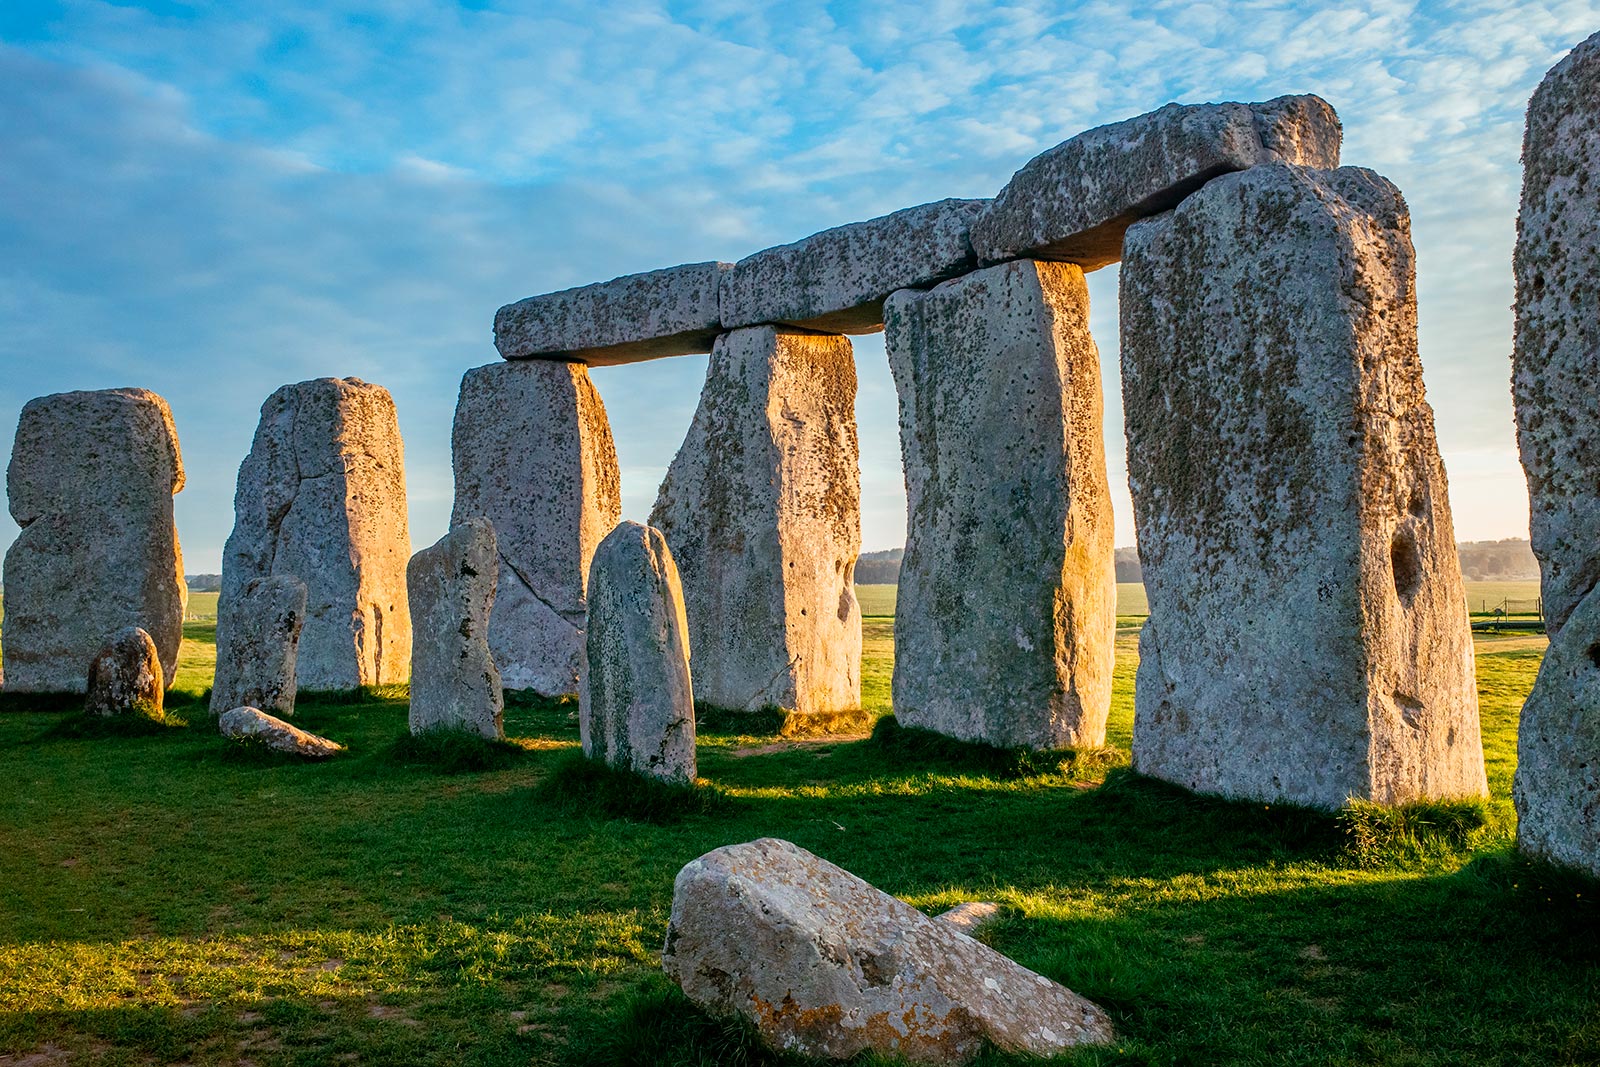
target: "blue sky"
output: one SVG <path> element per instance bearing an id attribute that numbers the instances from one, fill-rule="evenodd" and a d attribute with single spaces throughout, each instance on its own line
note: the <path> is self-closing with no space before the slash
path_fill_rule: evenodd
<path id="1" fill-rule="evenodd" d="M 233 483 L 263 400 L 279 384 L 324 375 L 361 375 L 395 394 L 406 442 L 413 543 L 419 548 L 444 534 L 450 503 L 449 427 L 460 373 L 496 358 L 490 329 L 496 307 L 523 296 L 675 263 L 737 257 L 829 227 L 946 196 L 991 197 L 1030 156 L 1084 129 L 1175 101 L 1250 100 L 1312 90 L 1335 104 L 1346 126 L 1345 162 L 1376 168 L 1402 187 L 1414 212 L 1424 362 L 1462 539 L 1526 535 L 1527 507 L 1509 411 L 1511 267 L 1523 107 L 1545 69 L 1600 26 L 1600 1 L 1532 3 L 1061 3 L 880 0 L 870 3 L 649 2 L 433 3 L 422 1 L 127 4 L 0 2 L 0 445 L 7 459 L 18 410 L 29 397 L 69 389 L 143 385 L 172 402 L 190 478 L 176 505 L 188 571 L 215 571 L 232 520 Z M 594 371 L 618 440 L 626 514 L 642 520 L 691 417 L 704 371 L 704 356 Z M 898 546 L 905 530 L 893 391 L 879 337 L 857 338 L 866 549 Z M 1105 373 L 1119 544 L 1133 544 L 1116 386 L 1115 268 L 1090 276 Z M 16 529 L 0 517 L 0 546 Z"/>

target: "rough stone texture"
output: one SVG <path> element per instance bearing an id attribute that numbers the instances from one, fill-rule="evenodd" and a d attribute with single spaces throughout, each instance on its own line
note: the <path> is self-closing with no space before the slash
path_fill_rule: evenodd
<path id="1" fill-rule="evenodd" d="M 1115 633 L 1113 517 L 1105 464 L 1098 354 L 1088 328 L 1089 304 L 1083 272 L 1074 265 L 1021 261 L 982 270 L 924 293 L 897 292 L 886 305 L 888 354 L 900 398 L 900 431 L 908 496 L 908 532 L 899 580 L 892 701 L 899 721 L 966 740 L 1045 749 L 1103 744 L 1110 699 Z"/>
<path id="2" fill-rule="evenodd" d="M 827 230 L 795 243 L 758 252 L 735 263 L 723 279 L 720 300 L 722 326 L 728 329 L 758 324 L 781 323 L 834 333 L 873 333 L 883 328 L 883 301 L 897 289 L 922 288 L 967 273 L 976 266 L 969 237 L 970 223 L 989 201 L 948 199 L 906 209 L 875 219 Z"/>
<path id="3" fill-rule="evenodd" d="M 694 693 L 691 681 L 689 629 L 678 571 L 663 535 L 656 529 L 625 521 L 607 536 L 596 551 L 591 570 L 586 662 L 580 689 L 580 733 L 584 754 L 607 764 L 666 781 L 688 783 L 696 778 Z"/>
<path id="4" fill-rule="evenodd" d="M 263 405 L 251 451 L 240 467 L 235 498 L 236 523 L 225 547 L 219 617 L 252 579 L 274 575 L 295 575 L 307 585 L 307 610 L 297 655 L 297 683 L 300 691 L 350 690 L 359 686 L 404 682 L 408 678 L 411 635 L 404 576 L 410 552 L 402 444 L 393 402 L 386 390 L 355 378 L 323 378 L 281 387 Z"/>
<path id="5" fill-rule="evenodd" d="M 495 344 L 503 359 L 568 359 L 601 366 L 708 351 L 720 330 L 719 283 L 729 264 L 708 262 L 666 268 L 525 299 L 500 308 L 495 317 Z"/>
<path id="6" fill-rule="evenodd" d="M 1447 493 L 1416 346 L 1414 260 L 1406 205 L 1395 186 L 1366 169 L 1319 171 L 1274 164 L 1216 179 L 1170 214 L 1130 228 L 1121 275 L 1122 366 L 1131 489 L 1150 617 L 1141 634 L 1133 750 L 1134 768 L 1200 792 L 1336 808 L 1352 796 L 1385 803 L 1486 794 L 1472 647 Z"/>
<path id="7" fill-rule="evenodd" d="M 860 542 L 858 447 L 854 407 L 856 380 L 851 346 L 846 338 L 759 327 L 734 331 L 717 339 L 693 424 L 663 483 L 649 522 L 664 533 L 682 577 L 690 628 L 696 696 L 726 710 L 757 710 L 770 706 L 801 713 L 846 711 L 860 707 L 861 620 L 852 580 Z"/>
<path id="8" fill-rule="evenodd" d="M 217 719 L 221 736 L 245 740 L 256 740 L 277 751 L 310 759 L 324 759 L 343 751 L 344 746 L 303 730 L 252 707 L 238 707 L 224 713 Z"/>
<path id="9" fill-rule="evenodd" d="M 406 574 L 413 634 L 409 723 L 412 734 L 439 728 L 471 730 L 489 739 L 503 738 L 503 684 L 486 639 L 499 569 L 495 530 L 489 520 L 475 516 L 460 523 L 434 545 L 413 555 Z"/>
<path id="10" fill-rule="evenodd" d="M 1170 209 L 1213 177 L 1276 160 L 1312 167 L 1338 167 L 1342 127 L 1332 107 L 1316 96 L 1284 96 L 1264 103 L 1169 104 L 1153 112 L 1084 132 L 1034 158 L 1019 171 L 972 226 L 972 243 L 982 263 L 993 263 L 1022 256 L 1076 262 L 1089 271 L 1120 259 L 1123 234 L 1132 222 Z"/>
<path id="11" fill-rule="evenodd" d="M 139 388 L 53 394 L 30 401 L 21 412 L 7 475 L 10 514 L 22 529 L 5 555 L 3 668 L 7 692 L 85 692 L 85 668 L 108 634 L 130 625 L 144 628 L 154 640 L 162 664 L 164 684 L 170 685 L 177 666 L 187 593 L 173 511 L 173 495 L 184 487 L 184 472 L 169 406 L 160 396 Z"/>
<path id="12" fill-rule="evenodd" d="M 85 711 L 90 714 L 109 717 L 130 714 L 138 714 L 159 719 L 163 713 L 165 687 L 161 662 L 153 638 L 141 627 L 131 626 L 119 630 L 109 638 L 90 663 L 87 675 Z"/>
<path id="13" fill-rule="evenodd" d="M 917 1063 L 962 1064 L 974 1058 L 985 1039 L 1004 1050 L 1046 1056 L 1080 1045 L 1112 1040 L 1109 1018 L 1097 1006 L 836 866 L 786 841 L 768 839 L 720 848 L 688 863 L 677 876 L 663 958 L 664 968 L 694 1002 L 713 1015 L 743 1015 L 770 1046 L 841 1061 L 869 1048 Z"/>
<path id="14" fill-rule="evenodd" d="M 938 915 L 935 918 L 951 925 L 965 934 L 972 935 L 977 929 L 999 917 L 999 905 L 992 902 L 975 901 L 959 904 Z"/>
<path id="15" fill-rule="evenodd" d="M 462 381 L 453 430 L 455 493 L 452 526 L 481 515 L 493 523 L 499 547 L 499 579 L 488 631 L 489 645 L 506 689 L 531 689 L 547 697 L 576 693 L 582 657 L 586 578 L 594 549 L 620 518 L 620 481 L 614 445 L 604 406 L 583 365 L 539 361 L 501 362 L 468 371 Z"/>
<path id="16" fill-rule="evenodd" d="M 292 717 L 296 690 L 296 663 L 299 640 L 306 616 L 307 592 L 305 583 L 291 574 L 249 580 L 235 596 L 220 601 L 216 637 L 217 658 L 209 709 L 214 716 L 241 705 L 261 708 L 281 717 Z"/>

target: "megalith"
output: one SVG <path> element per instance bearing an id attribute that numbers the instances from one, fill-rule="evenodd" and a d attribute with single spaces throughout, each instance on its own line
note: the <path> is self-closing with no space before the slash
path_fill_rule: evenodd
<path id="1" fill-rule="evenodd" d="M 860 707 L 861 620 L 852 580 L 860 543 L 859 457 L 854 408 L 856 381 L 851 344 L 845 337 L 766 326 L 734 330 L 717 339 L 693 423 L 662 484 L 649 522 L 664 533 L 681 574 L 690 627 L 696 694 L 703 702 L 726 709 L 755 711 L 767 706 L 804 714 L 851 710 Z"/>
<path id="2" fill-rule="evenodd" d="M 394 404 L 387 390 L 356 378 L 322 378 L 281 387 L 265 401 L 250 453 L 239 468 L 234 527 L 225 547 L 219 617 L 253 579 L 274 575 L 295 575 L 307 585 L 306 615 L 297 652 L 296 674 L 299 691 L 349 690 L 362 686 L 405 682 L 408 676 L 411 639 L 404 570 L 410 555 L 402 443 Z"/>
<path id="3" fill-rule="evenodd" d="M 1088 294 L 1083 272 L 1078 266 L 1023 260 L 985 269 L 925 292 L 901 291 L 886 302 L 886 345 L 899 396 L 900 433 L 908 496 L 907 540 L 899 580 L 893 684 L 894 713 L 899 722 L 971 741 L 1043 749 L 1102 745 L 1109 711 L 1115 636 L 1114 536 L 1102 432 L 1102 402 L 1097 349 L 1088 330 Z"/>
<path id="4" fill-rule="evenodd" d="M 667 782 L 690 784 L 696 776 L 694 693 L 690 673 L 690 639 L 680 578 L 664 536 L 656 529 L 624 521 L 603 540 L 592 560 L 585 664 L 580 691 L 580 735 L 584 754 L 612 766 Z"/>
<path id="5" fill-rule="evenodd" d="M 317 735 L 307 732 L 251 706 L 241 706 L 223 712 L 218 718 L 218 727 L 220 735 L 238 741 L 259 744 L 271 751 L 312 760 L 325 759 L 344 751 L 344 746 Z"/>
<path id="6" fill-rule="evenodd" d="M 412 556 L 406 574 L 412 626 L 412 644 L 409 726 L 413 735 L 435 729 L 465 729 L 491 739 L 503 738 L 503 685 L 486 638 L 495 599 L 498 567 L 495 529 L 488 519 L 474 516 L 453 527 L 443 539 Z"/>
<path id="7" fill-rule="evenodd" d="M 1486 794 L 1472 647 L 1447 492 L 1417 351 L 1414 259 L 1406 204 L 1393 184 L 1364 169 L 1318 170 L 1273 163 L 1215 179 L 1168 214 L 1135 224 L 1127 233 L 1121 275 L 1121 361 L 1131 489 L 1150 616 L 1141 633 L 1133 746 L 1134 769 L 1200 792 L 1334 808 L 1355 797 L 1385 803 Z"/>
<path id="8" fill-rule="evenodd" d="M 455 489 L 452 526 L 479 515 L 492 522 L 499 551 L 498 579 L 487 639 L 505 688 L 555 696 L 576 693 L 583 643 L 586 577 L 595 547 L 620 519 L 620 481 L 615 450 L 606 411 L 583 364 L 523 359 L 468 370 L 462 380 L 452 436 Z"/>
<path id="9" fill-rule="evenodd" d="M 8 693 L 85 692 L 87 666 L 109 634 L 131 625 L 145 629 L 155 642 L 165 685 L 171 685 L 177 665 L 187 593 L 173 511 L 173 495 L 184 487 L 184 470 L 168 403 L 153 392 L 132 388 L 60 393 L 33 399 L 21 411 L 7 474 L 9 511 L 21 531 L 5 555 L 3 671 Z"/>
<path id="10" fill-rule="evenodd" d="M 217 657 L 209 708 L 213 716 L 241 706 L 250 706 L 280 717 L 292 717 L 297 686 L 296 664 L 299 641 L 306 614 L 307 592 L 305 583 L 293 575 L 284 574 L 248 580 L 231 598 L 220 599 L 216 637 Z"/>
<path id="11" fill-rule="evenodd" d="M 137 715 L 159 720 L 163 717 L 165 687 L 161 662 L 153 639 L 148 632 L 136 625 L 121 629 L 107 638 L 88 666 L 86 677 L 85 713 L 105 717 Z"/>

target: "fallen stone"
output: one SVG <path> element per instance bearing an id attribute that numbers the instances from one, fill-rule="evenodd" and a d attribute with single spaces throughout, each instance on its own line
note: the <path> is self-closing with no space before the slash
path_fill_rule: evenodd
<path id="1" fill-rule="evenodd" d="M 999 905 L 992 902 L 963 902 L 934 917 L 938 920 L 946 923 L 963 933 L 972 936 L 978 928 L 991 922 L 999 916 Z"/>
<path id="2" fill-rule="evenodd" d="M 21 531 L 5 554 L 3 672 L 8 693 L 83 693 L 86 666 L 109 634 L 131 625 L 144 629 L 156 643 L 164 685 L 170 685 L 177 667 L 187 593 L 173 511 L 173 497 L 185 484 L 179 445 L 168 405 L 160 396 L 138 388 L 52 394 L 29 401 L 21 412 L 7 474 L 9 509 Z"/>
<path id="3" fill-rule="evenodd" d="M 502 680 L 486 639 L 496 588 L 498 561 L 495 530 L 487 518 L 473 517 L 456 526 L 436 544 L 415 554 L 407 567 L 407 581 L 413 637 L 409 724 L 413 735 L 435 729 L 465 729 L 491 739 L 504 738 Z"/>
<path id="4" fill-rule="evenodd" d="M 649 522 L 664 533 L 681 574 L 688 613 L 697 698 L 719 708 L 752 711 L 773 707 L 804 714 L 859 708 L 861 623 L 852 580 L 860 539 L 858 448 L 854 407 L 856 381 L 850 341 L 842 337 L 757 327 L 734 331 L 718 338 L 693 423 L 663 482 Z"/>
<path id="5" fill-rule="evenodd" d="M 239 707 L 223 713 L 218 719 L 219 731 L 223 737 L 256 741 L 275 751 L 311 759 L 326 759 L 344 750 L 344 746 L 303 730 L 252 707 Z"/>
<path id="6" fill-rule="evenodd" d="M 1115 636 L 1114 521 L 1104 455 L 1099 357 L 1088 327 L 1088 293 L 1082 270 L 1073 265 L 1021 261 L 985 269 L 923 293 L 897 292 L 886 305 L 888 354 L 900 399 L 900 431 L 908 497 L 907 536 L 896 611 L 893 704 L 900 723 L 999 746 L 1045 749 L 1103 745 L 1110 700 Z"/>
<path id="7" fill-rule="evenodd" d="M 110 637 L 91 661 L 87 675 L 85 710 L 88 714 L 107 717 L 135 714 L 158 720 L 164 715 L 164 682 L 162 666 L 153 638 L 142 628 L 131 626 L 118 631 Z"/>
<path id="8" fill-rule="evenodd" d="M 751 1023 L 769 1047 L 842 1061 L 867 1050 L 928 1064 L 965 1064 L 976 1056 L 986 1040 L 1004 1051 L 1044 1056 L 1114 1039 L 1110 1021 L 1096 1005 L 834 865 L 788 842 L 770 838 L 717 849 L 689 863 L 677 875 L 663 957 L 664 968 L 692 1001 L 714 1016 L 738 1015 Z"/>
<path id="9" fill-rule="evenodd" d="M 281 387 L 263 405 L 251 452 L 240 466 L 235 499 L 236 523 L 225 547 L 219 615 L 225 614 L 254 578 L 292 574 L 307 585 L 307 609 L 297 653 L 296 674 L 299 691 L 330 691 L 407 681 L 411 641 L 404 575 L 410 552 L 402 444 L 394 404 L 387 390 L 355 378 L 324 378 Z"/>
<path id="10" fill-rule="evenodd" d="M 1134 769 L 1206 794 L 1334 808 L 1354 797 L 1386 803 L 1486 795 L 1472 644 L 1446 486 L 1417 352 L 1414 262 L 1406 205 L 1396 187 L 1367 169 L 1320 171 L 1275 164 L 1216 179 L 1169 214 L 1129 229 L 1121 276 L 1122 369 L 1130 481 L 1150 616 L 1141 633 L 1133 743 Z"/>
<path id="11" fill-rule="evenodd" d="M 764 324 L 787 324 L 830 333 L 870 333 L 883 329 L 883 302 L 893 291 L 925 287 L 967 273 L 976 266 L 969 237 L 970 223 L 989 201 L 949 199 L 902 210 L 876 219 L 829 229 L 793 244 L 767 249 L 736 262 L 723 278 L 720 297 L 721 323 L 725 329 Z"/>
<path id="12" fill-rule="evenodd" d="M 291 574 L 249 580 L 235 597 L 220 602 L 216 635 L 217 660 L 209 707 L 214 716 L 241 705 L 261 708 L 281 717 L 292 717 L 296 690 L 296 663 L 299 640 L 306 614 L 307 591 L 304 582 Z"/>
<path id="13" fill-rule="evenodd" d="M 1084 132 L 1028 161 L 972 225 L 971 239 L 978 258 L 986 265 L 1020 257 L 1074 262 L 1091 271 L 1120 259 L 1124 232 L 1133 221 L 1169 210 L 1213 177 L 1278 160 L 1311 167 L 1337 168 L 1342 134 L 1339 119 L 1330 105 L 1314 95 L 1280 97 L 1263 103 L 1169 104 L 1153 112 Z"/>
<path id="14" fill-rule="evenodd" d="M 679 576 L 665 538 L 656 529 L 625 521 L 603 540 L 594 555 L 589 584 L 589 617 L 586 637 L 587 653 L 580 691 L 580 735 L 584 754 L 607 764 L 667 782 L 690 783 L 696 778 L 694 695 L 690 672 L 689 630 Z"/>
<path id="15" fill-rule="evenodd" d="M 498 579 L 488 630 L 489 647 L 506 689 L 532 690 L 546 697 L 576 694 L 582 657 L 586 578 L 595 547 L 620 519 L 620 479 L 611 431 L 603 404 L 583 365 L 532 360 L 493 364 L 468 371 L 462 381 L 452 437 L 455 484 L 452 526 L 479 515 L 492 521 L 499 550 Z"/>
<path id="16" fill-rule="evenodd" d="M 556 359 L 605 366 L 708 351 L 720 330 L 718 288 L 728 263 L 707 262 L 672 267 L 525 299 L 500 308 L 495 317 L 495 344 L 504 359 Z"/>

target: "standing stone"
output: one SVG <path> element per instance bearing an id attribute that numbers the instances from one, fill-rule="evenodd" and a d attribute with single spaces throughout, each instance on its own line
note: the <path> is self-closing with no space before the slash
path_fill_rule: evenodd
<path id="1" fill-rule="evenodd" d="M 580 733 L 584 754 L 607 764 L 664 781 L 690 784 L 696 777 L 694 692 L 691 681 L 689 632 L 679 575 L 663 534 L 649 527 L 626 521 L 605 538 L 594 555 L 591 573 L 585 668 L 580 689 Z"/>
<path id="2" fill-rule="evenodd" d="M 476 516 L 456 526 L 440 541 L 412 556 L 406 572 L 413 635 L 409 725 L 413 735 L 433 729 L 466 729 L 492 739 L 504 738 L 502 681 L 486 639 L 496 591 L 498 559 L 494 526 L 486 519 Z"/>
<path id="3" fill-rule="evenodd" d="M 1169 214 L 1129 229 L 1121 276 L 1122 364 L 1130 478 L 1150 618 L 1141 633 L 1133 749 L 1134 769 L 1207 794 L 1334 808 L 1355 797 L 1386 803 L 1486 795 L 1472 646 L 1447 493 L 1417 351 L 1414 261 L 1406 204 L 1392 183 L 1357 167 L 1325 172 L 1275 164 L 1216 179 Z"/>
<path id="4" fill-rule="evenodd" d="M 1521 456 L 1529 487 L 1532 547 L 1540 562 L 1544 613 L 1551 643 L 1521 718 L 1515 791 L 1519 844 L 1525 851 L 1600 876 L 1600 389 L 1600 316 L 1596 315 L 1600 284 L 1594 268 L 1600 256 L 1600 33 L 1583 42 L 1546 75 L 1530 102 L 1523 152 L 1524 182 L 1514 262 L 1517 286 L 1513 385 Z"/>
<path id="5" fill-rule="evenodd" d="M 753 711 L 769 706 L 800 713 L 847 711 L 860 707 L 861 618 L 852 583 L 860 542 L 858 446 L 854 410 L 856 379 L 851 346 L 847 338 L 760 327 L 729 332 L 716 340 L 694 422 L 664 481 L 649 521 L 665 535 L 681 573 L 689 620 L 697 696 L 711 706 Z"/>
<path id="6" fill-rule="evenodd" d="M 970 741 L 1044 749 L 1103 745 L 1110 700 L 1115 635 L 1114 520 L 1105 465 L 1098 352 L 1088 329 L 1089 298 L 1082 270 L 1074 265 L 1020 261 L 976 272 L 923 293 L 897 292 L 886 305 L 888 355 L 900 398 L 900 432 L 908 495 L 908 532 L 899 581 L 893 685 L 894 711 L 899 722 Z"/>
<path id="7" fill-rule="evenodd" d="M 240 467 L 235 500 L 236 523 L 225 547 L 219 615 L 227 611 L 251 580 L 272 575 L 295 575 L 307 585 L 307 610 L 297 656 L 297 684 L 301 691 L 349 690 L 362 686 L 405 682 L 409 674 L 410 626 L 404 579 L 409 552 L 403 449 L 393 402 L 387 390 L 355 378 L 323 378 L 281 387 L 263 405 L 251 452 Z"/>
<path id="8" fill-rule="evenodd" d="M 164 714 L 164 683 L 162 666 L 153 638 L 142 628 L 131 626 L 118 631 L 110 637 L 91 661 L 87 675 L 85 710 L 88 714 L 107 717 L 133 714 L 159 720 Z"/>
<path id="9" fill-rule="evenodd" d="M 248 580 L 236 596 L 220 602 L 216 635 L 217 661 L 209 707 L 214 716 L 240 706 L 251 706 L 281 717 L 291 717 L 295 706 L 297 649 L 306 614 L 307 592 L 304 582 L 291 574 Z"/>
<path id="10" fill-rule="evenodd" d="M 479 515 L 491 520 L 497 538 L 499 579 L 489 623 L 488 643 L 506 688 L 556 696 L 575 693 L 583 650 L 586 580 L 594 549 L 620 518 L 620 481 L 614 445 L 604 406 L 583 365 L 545 361 L 497 363 L 468 371 L 462 380 L 452 436 L 455 486 L 452 526 Z"/>
<path id="11" fill-rule="evenodd" d="M 164 685 L 171 685 L 177 665 L 187 593 L 173 511 L 173 495 L 184 487 L 184 470 L 170 410 L 162 397 L 139 388 L 53 394 L 32 400 L 22 409 L 6 479 L 10 512 L 21 531 L 5 556 L 3 669 L 8 693 L 85 692 L 85 668 L 107 635 L 130 625 L 150 633 L 161 660 Z"/>

